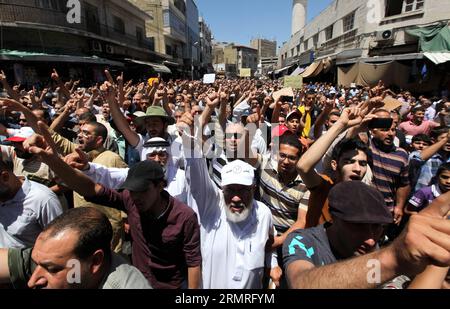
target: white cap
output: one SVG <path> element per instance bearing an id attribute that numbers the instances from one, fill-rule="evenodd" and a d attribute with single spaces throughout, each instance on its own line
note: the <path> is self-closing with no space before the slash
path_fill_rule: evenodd
<path id="1" fill-rule="evenodd" d="M 234 117 L 236 122 L 240 122 L 242 117 L 245 116 L 249 116 L 251 113 L 251 107 L 245 99 L 243 102 L 236 106 L 233 110 L 233 117 Z"/>
<path id="2" fill-rule="evenodd" d="M 30 127 L 21 127 L 20 129 L 14 130 L 14 134 L 11 134 L 13 135 L 5 140 L 5 141 L 18 142 L 22 142 L 24 141 L 33 135 L 34 133 L 33 129 Z"/>
<path id="3" fill-rule="evenodd" d="M 222 187 L 234 184 L 246 186 L 252 186 L 254 182 L 254 170 L 252 166 L 240 160 L 236 160 L 228 164 L 223 167 L 221 173 L 221 178 L 222 180 L 221 185 Z"/>

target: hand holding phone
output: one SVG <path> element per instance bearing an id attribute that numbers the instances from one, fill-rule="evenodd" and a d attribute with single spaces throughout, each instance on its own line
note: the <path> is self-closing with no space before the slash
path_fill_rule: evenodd
<path id="1" fill-rule="evenodd" d="M 282 96 L 280 99 L 281 102 L 286 102 L 293 103 L 294 99 L 293 101 L 294 98 L 290 96 Z"/>
<path id="2" fill-rule="evenodd" d="M 393 123 L 393 119 L 391 118 L 375 118 L 369 121 L 368 128 L 371 129 L 389 129 L 391 128 Z"/>

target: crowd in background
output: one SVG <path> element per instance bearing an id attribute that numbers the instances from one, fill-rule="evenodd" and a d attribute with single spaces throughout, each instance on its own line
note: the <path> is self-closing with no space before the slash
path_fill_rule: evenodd
<path id="1" fill-rule="evenodd" d="M 447 218 L 450 207 L 450 102 L 447 88 L 433 95 L 414 93 L 379 82 L 375 87 L 342 86 L 318 82 L 305 83 L 297 89 L 285 88 L 282 81 L 243 79 L 236 80 L 218 79 L 210 85 L 201 81 L 152 79 L 144 82 L 129 81 L 122 75 L 114 77 L 106 70 L 104 84 L 88 85 L 80 81 L 64 81 L 54 69 L 48 87 L 43 89 L 28 89 L 12 84 L 3 71 L 0 75 L 2 87 L 0 121 L 1 149 L 0 172 L 0 260 L 0 282 L 10 287 L 97 288 L 157 288 L 169 289 L 192 288 L 238 289 L 295 288 L 361 288 L 448 287 L 448 266 L 450 262 L 450 230 Z M 382 265 L 381 277 L 368 280 L 369 260 L 379 260 Z M 81 262 L 80 278 L 68 280 L 71 269 L 68 262 L 74 259 Z"/>

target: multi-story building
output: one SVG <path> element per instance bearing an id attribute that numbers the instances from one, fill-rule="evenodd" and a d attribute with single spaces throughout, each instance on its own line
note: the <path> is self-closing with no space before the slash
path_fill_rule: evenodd
<path id="1" fill-rule="evenodd" d="M 252 75 L 256 73 L 257 69 L 258 62 L 257 55 L 257 50 L 253 48 L 246 46 L 240 45 L 236 45 L 233 43 L 222 42 L 220 43 L 215 43 L 213 49 L 213 62 L 214 68 L 217 73 L 224 73 L 230 77 L 238 77 L 241 69 L 251 69 Z"/>
<path id="2" fill-rule="evenodd" d="M 250 44 L 252 48 L 257 49 L 258 53 L 258 74 L 261 75 L 266 74 L 270 71 L 273 71 L 277 63 L 278 59 L 276 55 L 277 43 L 278 42 L 259 38 L 251 40 Z"/>
<path id="3" fill-rule="evenodd" d="M 376 0 L 372 1 L 360 0 L 345 1 L 335 0 L 323 11 L 306 25 L 307 0 L 293 0 L 293 12 L 292 33 L 289 41 L 284 43 L 279 52 L 278 73 L 286 73 L 288 68 L 298 66 L 304 67 L 324 59 L 331 60 L 336 66 L 338 79 L 344 76 L 345 71 L 349 71 L 352 65 L 360 63 L 367 64 L 373 63 L 382 64 L 393 60 L 404 65 L 401 70 L 406 71 L 409 66 L 409 74 L 413 75 L 423 65 L 430 67 L 434 63 L 428 62 L 417 37 L 412 35 L 410 31 L 418 26 L 423 27 L 428 26 L 435 27 L 442 22 L 446 28 L 450 17 L 450 1 L 446 0 Z M 388 76 L 393 70 L 386 70 Z"/>
<path id="4" fill-rule="evenodd" d="M 172 57 L 171 61 L 165 62 L 168 65 L 178 69 L 180 74 L 186 76 L 197 77 L 200 64 L 199 60 L 200 56 L 200 39 L 198 19 L 198 8 L 193 0 L 162 0 L 165 41 L 165 48 L 166 54 Z"/>
<path id="5" fill-rule="evenodd" d="M 278 42 L 265 39 L 257 38 L 259 39 L 252 39 L 250 43 L 250 46 L 258 51 L 258 61 L 259 61 L 263 58 L 275 57 L 276 55 L 277 43 Z"/>
<path id="6" fill-rule="evenodd" d="M 128 1 L 114 0 L 105 1 L 97 0 L 82 0 L 80 5 L 81 11 L 74 14 L 79 16 L 80 20 L 68 18 L 69 13 L 73 13 L 66 6 L 68 1 L 58 0 L 51 1 L 39 0 L 34 1 L 22 0 L 2 0 L 0 4 L 0 26 L 2 34 L 0 38 L 0 60 L 2 60 L 2 68 L 9 71 L 9 76 L 14 76 L 28 85 L 38 81 L 40 77 L 49 77 L 49 66 L 59 68 L 62 74 L 75 78 L 83 77 L 85 79 L 102 80 L 104 66 L 109 66 L 126 69 L 125 64 L 127 58 L 160 63 L 164 60 L 163 56 L 155 52 L 155 44 L 146 38 L 146 28 L 145 21 L 149 16 Z"/>
<path id="7" fill-rule="evenodd" d="M 212 39 L 213 39 L 211 31 L 209 27 L 206 23 L 203 17 L 199 17 L 200 39 L 200 56 L 201 70 L 200 70 L 202 74 L 210 73 L 214 71 L 214 69 L 212 66 Z"/>
<path id="8" fill-rule="evenodd" d="M 127 0 L 146 13 L 148 15 L 145 21 L 147 39 L 151 42 L 149 43 L 154 46 L 154 51 L 161 54 L 165 54 L 164 31 L 163 21 L 162 0 Z"/>

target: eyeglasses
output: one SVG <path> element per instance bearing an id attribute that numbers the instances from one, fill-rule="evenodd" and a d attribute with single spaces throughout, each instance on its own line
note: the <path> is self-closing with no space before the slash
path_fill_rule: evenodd
<path id="1" fill-rule="evenodd" d="M 226 139 L 241 139 L 243 134 L 241 133 L 226 133 L 225 135 Z"/>

